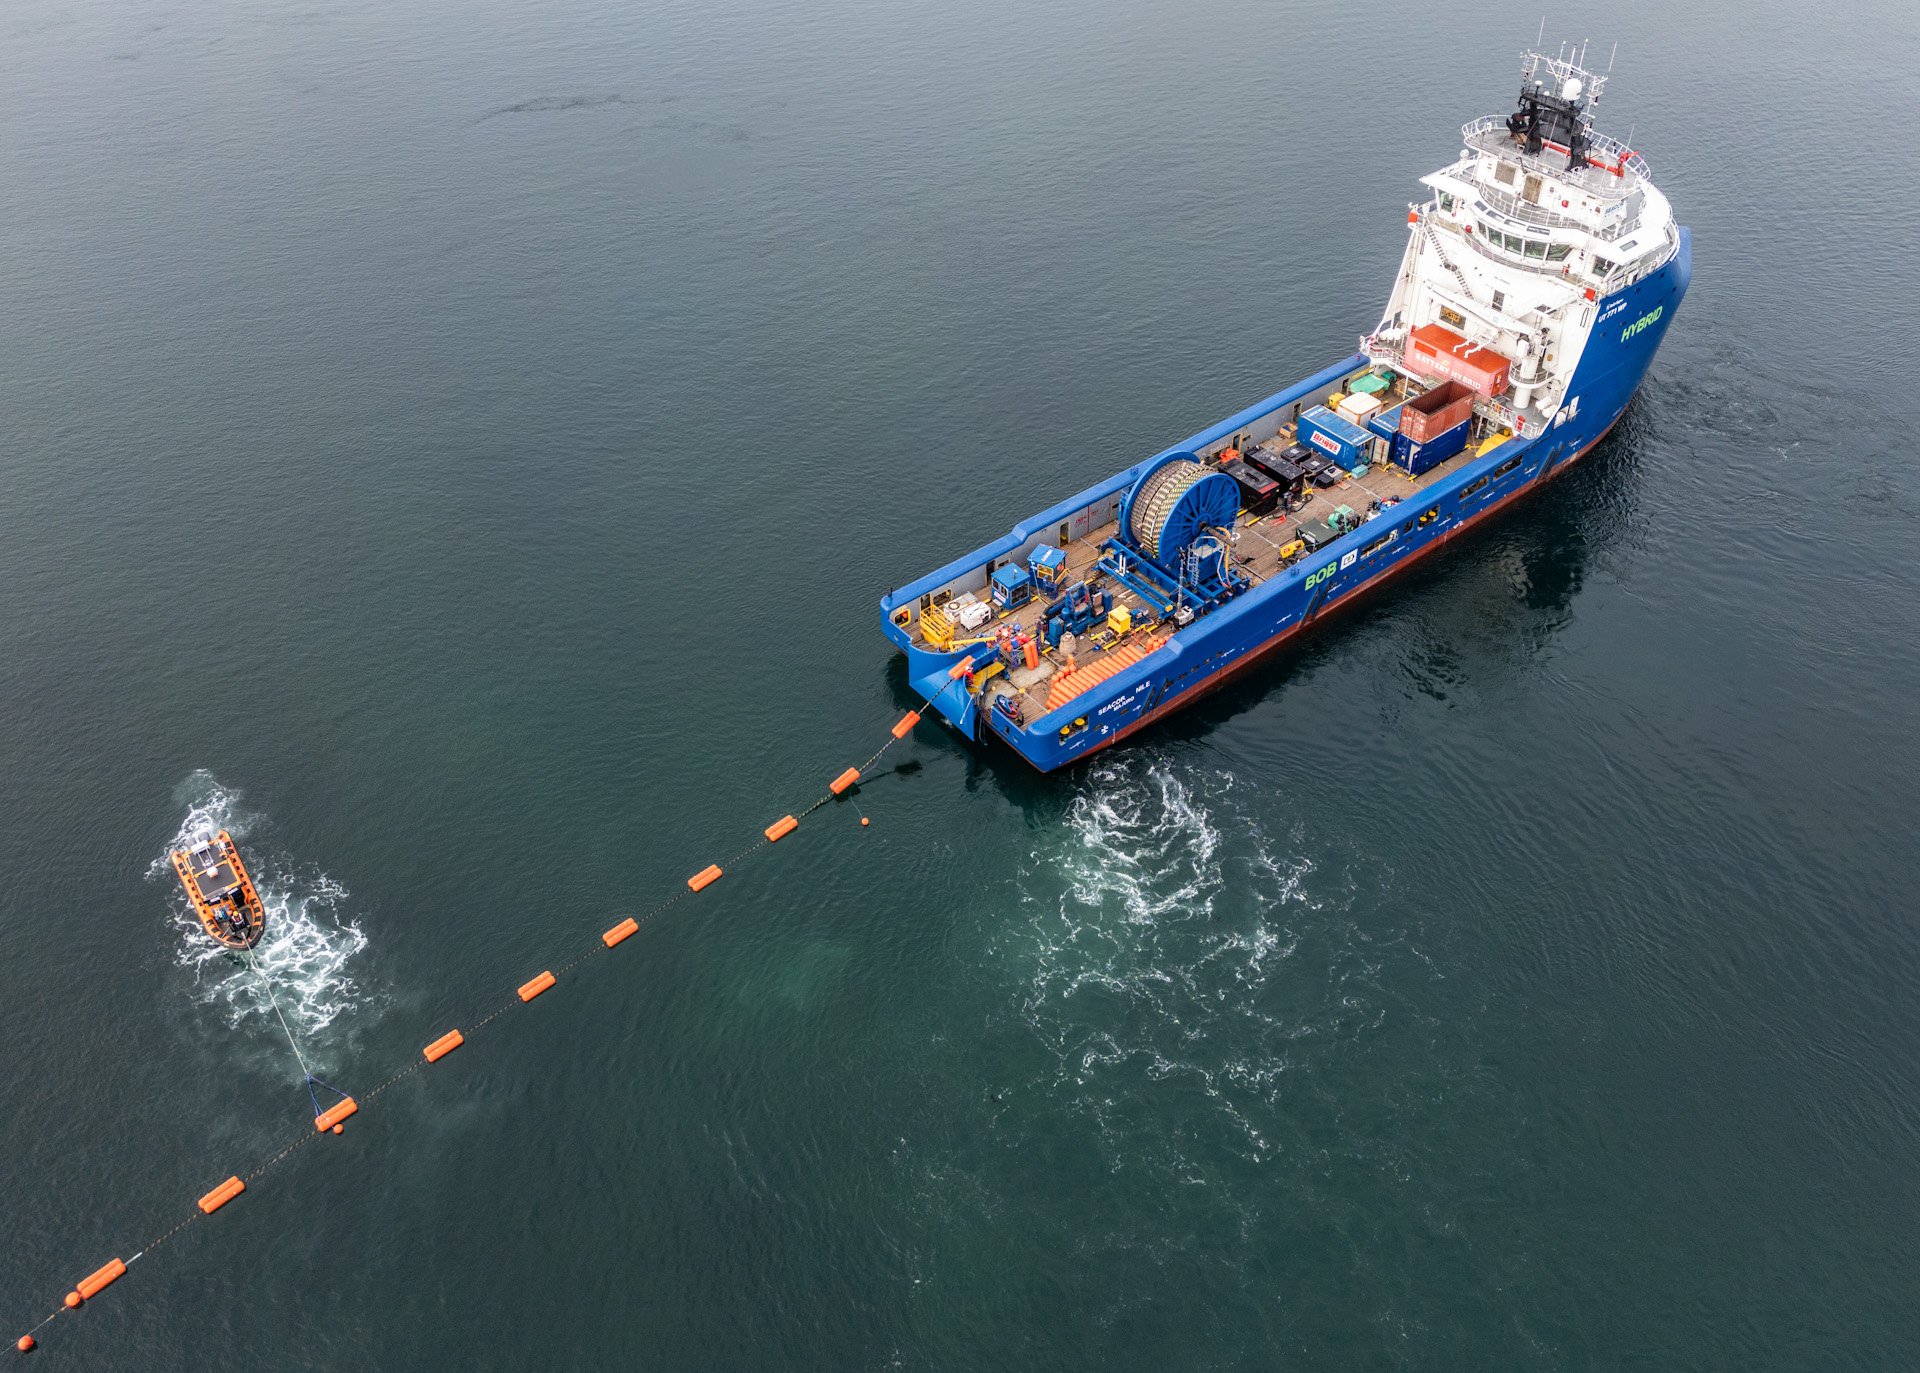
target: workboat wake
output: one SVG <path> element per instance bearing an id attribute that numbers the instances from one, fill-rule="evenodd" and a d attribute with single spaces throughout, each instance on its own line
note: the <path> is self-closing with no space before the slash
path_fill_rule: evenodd
<path id="1" fill-rule="evenodd" d="M 242 809 L 240 794 L 222 787 L 208 772 L 193 773 L 180 791 L 188 810 L 177 832 L 149 868 L 148 877 L 169 884 L 171 915 L 179 936 L 175 963 L 193 972 L 200 1002 L 223 1013 L 230 1028 L 258 1019 L 272 1024 L 275 1012 L 259 979 L 246 967 L 246 955 L 211 941 L 180 887 L 171 856 L 204 835 L 227 831 L 244 844 L 266 918 L 264 935 L 251 951 L 252 960 L 271 983 L 292 1028 L 304 1037 L 325 1029 L 347 1010 L 365 1008 L 370 995 L 348 968 L 368 944 L 366 933 L 345 915 L 348 893 L 340 883 L 320 870 L 300 868 L 260 839 L 269 826 Z"/>

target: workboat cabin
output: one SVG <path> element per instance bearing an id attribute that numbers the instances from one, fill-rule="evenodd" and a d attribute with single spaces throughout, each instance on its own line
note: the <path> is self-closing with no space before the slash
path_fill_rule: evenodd
<path id="1" fill-rule="evenodd" d="M 212 834 L 202 834 L 172 855 L 174 867 L 198 919 L 210 937 L 232 949 L 250 949 L 264 933 L 265 911 L 230 834 L 223 830 Z"/>
<path id="2" fill-rule="evenodd" d="M 1408 240 L 1383 312 L 1354 352 L 1205 431 L 1117 472 L 978 550 L 881 598 L 884 630 L 907 655 L 912 688 L 968 739 L 994 735 L 1046 770 L 1110 744 L 1190 701 L 1340 605 L 1568 467 L 1604 436 L 1630 400 L 1682 298 L 1691 272 L 1690 240 L 1637 152 L 1595 130 L 1592 114 L 1608 79 L 1565 51 L 1524 55 L 1515 111 L 1465 124 L 1458 158 L 1422 180 L 1427 194 L 1407 208 Z"/>

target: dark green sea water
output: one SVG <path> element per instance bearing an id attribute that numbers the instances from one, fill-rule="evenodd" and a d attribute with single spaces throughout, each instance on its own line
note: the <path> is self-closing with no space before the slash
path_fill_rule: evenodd
<path id="1" fill-rule="evenodd" d="M 1289 657 L 1092 767 L 1046 779 L 925 725 L 846 803 L 414 1075 L 42 1333 L 44 1367 L 103 1369 L 1902 1369 L 1920 1365 L 1920 932 L 1915 913 L 1920 638 L 1912 119 L 1920 34 L 1912 11 L 1683 3 L 1548 19 L 1621 55 L 1601 125 L 1634 139 L 1696 237 L 1694 286 L 1628 419 L 1578 472 Z M 305 1125 L 307 1096 L 268 1006 L 187 922 L 163 855 L 196 812 L 237 829 L 276 909 L 263 958 L 322 1076 L 364 1090 L 819 792 L 911 702 L 876 624 L 876 597 L 1062 496 L 1350 351 L 1389 288 L 1418 176 L 1452 157 L 1460 122 L 1507 108 L 1536 11 L 1135 4 L 235 3 L 17 0 L 0 15 L 0 1125 L 0 1332 L 10 1341 L 107 1257 L 130 1255 Z"/>

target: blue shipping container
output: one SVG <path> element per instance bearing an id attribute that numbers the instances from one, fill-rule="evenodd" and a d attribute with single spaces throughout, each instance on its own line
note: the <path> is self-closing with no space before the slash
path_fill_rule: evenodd
<path id="1" fill-rule="evenodd" d="M 1367 432 L 1335 414 L 1323 406 L 1316 406 L 1301 414 L 1297 427 L 1298 440 L 1331 457 L 1343 467 L 1351 470 L 1365 462 L 1364 454 L 1371 437 Z"/>
<path id="2" fill-rule="evenodd" d="M 1418 476 L 1463 451 L 1467 442 L 1470 420 L 1465 421 L 1423 443 L 1417 443 L 1405 435 L 1396 435 L 1392 441 L 1390 461 L 1414 476 Z"/>
<path id="3" fill-rule="evenodd" d="M 1398 434 L 1402 405 L 1396 405 L 1389 409 L 1377 411 L 1366 419 L 1365 426 L 1368 430 L 1380 437 L 1390 440 Z"/>

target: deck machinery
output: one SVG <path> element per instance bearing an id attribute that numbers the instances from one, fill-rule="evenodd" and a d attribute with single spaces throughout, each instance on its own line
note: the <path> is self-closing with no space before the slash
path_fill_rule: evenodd
<path id="1" fill-rule="evenodd" d="M 1183 626 L 1248 585 L 1248 577 L 1232 565 L 1229 555 L 1240 510 L 1239 489 L 1232 476 L 1184 451 L 1161 459 L 1136 481 L 1122 504 L 1117 533 L 1105 541 L 1097 567 L 1154 609 L 1160 618 Z"/>

